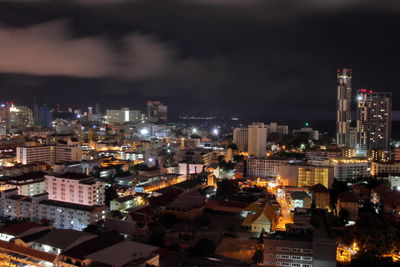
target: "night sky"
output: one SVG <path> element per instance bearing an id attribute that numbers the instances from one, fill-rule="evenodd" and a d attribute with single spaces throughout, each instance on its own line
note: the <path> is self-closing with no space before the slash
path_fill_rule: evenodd
<path id="1" fill-rule="evenodd" d="M 125 106 L 143 108 L 147 99 L 167 101 L 171 117 L 181 114 L 214 115 L 267 120 L 331 120 L 335 117 L 336 71 L 339 66 L 353 68 L 353 89 L 364 88 L 393 92 L 393 109 L 400 110 L 400 78 L 400 1 L 369 0 L 127 0 L 25 1 L 21 0 L 9 1 L 0 0 L 0 79 L 1 101 L 14 101 L 32 106 L 35 91 L 41 103 L 56 104 L 82 108 L 99 102 L 103 108 Z"/>

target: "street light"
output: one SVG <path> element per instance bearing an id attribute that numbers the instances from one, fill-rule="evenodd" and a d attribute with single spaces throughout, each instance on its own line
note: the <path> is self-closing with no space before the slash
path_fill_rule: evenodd
<path id="1" fill-rule="evenodd" d="M 147 128 L 144 128 L 140 130 L 140 133 L 143 135 L 147 135 L 149 132 Z"/>
<path id="2" fill-rule="evenodd" d="M 212 132 L 214 135 L 218 135 L 219 134 L 219 130 L 216 128 L 214 128 Z"/>

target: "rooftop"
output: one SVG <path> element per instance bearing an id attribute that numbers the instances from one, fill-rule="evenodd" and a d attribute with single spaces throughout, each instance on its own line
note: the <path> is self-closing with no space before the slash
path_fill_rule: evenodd
<path id="1" fill-rule="evenodd" d="M 54 174 L 54 177 L 58 178 L 71 179 L 75 180 L 79 180 L 87 178 L 89 178 L 91 177 L 84 174 L 78 173 L 66 172 L 68 173 L 60 174 Z"/>
<path id="2" fill-rule="evenodd" d="M 87 239 L 91 239 L 96 237 L 96 235 L 91 234 L 84 232 L 74 230 L 64 229 L 54 229 L 39 237 L 38 239 L 34 240 L 34 242 L 42 244 L 44 244 L 57 248 L 62 249 L 66 249 L 73 244 L 83 237 L 87 240 Z"/>
<path id="3" fill-rule="evenodd" d="M 85 256 L 106 248 L 110 246 L 114 245 L 125 240 L 118 232 L 112 231 L 104 233 L 97 237 L 91 239 L 69 249 L 65 251 L 65 252 L 61 254 L 71 258 L 82 260 L 86 257 Z"/>
<path id="4" fill-rule="evenodd" d="M 131 241 L 124 241 L 114 245 L 88 255 L 85 257 L 99 263 L 107 264 L 113 266 L 123 266 L 137 260 L 148 257 L 151 254 L 155 252 L 158 248 L 153 246 Z"/>
<path id="5" fill-rule="evenodd" d="M 55 262 L 57 255 L 55 255 L 48 253 L 40 251 L 27 247 L 17 245 L 13 243 L 9 242 L 1 241 L 0 239 L 0 249 L 8 251 L 12 253 L 16 253 L 27 256 L 33 258 L 49 262 Z"/>
<path id="6" fill-rule="evenodd" d="M 52 200 L 44 200 L 40 201 L 40 204 L 47 205 L 71 209 L 86 211 L 92 211 L 98 208 L 103 207 L 107 207 L 105 206 L 93 206 L 83 205 L 72 203 L 65 202 Z"/>
<path id="7" fill-rule="evenodd" d="M 0 232 L 1 233 L 7 234 L 9 235 L 16 236 L 25 232 L 33 228 L 37 227 L 41 227 L 42 225 L 32 222 L 28 222 L 26 223 L 20 223 L 12 224 L 1 229 Z"/>

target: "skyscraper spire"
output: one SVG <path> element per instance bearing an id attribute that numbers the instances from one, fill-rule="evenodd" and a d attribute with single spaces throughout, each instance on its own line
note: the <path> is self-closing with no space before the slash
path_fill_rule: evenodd
<path id="1" fill-rule="evenodd" d="M 336 133 L 336 142 L 338 146 L 343 147 L 348 147 L 349 143 L 350 128 L 351 118 L 351 101 L 352 79 L 352 69 L 343 68 L 338 70 L 337 75 L 337 110 Z"/>

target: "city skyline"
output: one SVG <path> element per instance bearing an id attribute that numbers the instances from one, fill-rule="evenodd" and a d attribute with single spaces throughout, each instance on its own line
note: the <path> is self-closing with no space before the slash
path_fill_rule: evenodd
<path id="1" fill-rule="evenodd" d="M 329 1 L 323 5 L 312 0 L 288 1 L 284 3 L 255 1 L 192 1 L 185 3 L 176 0 L 164 5 L 159 1 L 126 1 L 101 1 L 100 5 L 93 1 L 60 2 L 56 5 L 40 1 L 34 3 L 15 1 L 0 1 L 0 31 L 1 51 L 7 51 L 0 66 L 0 80 L 4 99 L 31 105 L 35 93 L 48 103 L 75 104 L 80 108 L 98 103 L 115 108 L 154 99 L 169 103 L 172 117 L 182 114 L 198 114 L 204 103 L 208 104 L 204 115 L 220 115 L 228 114 L 244 118 L 274 120 L 278 117 L 287 120 L 296 119 L 301 116 L 303 120 L 335 119 L 335 76 L 331 74 L 338 68 L 348 67 L 354 70 L 353 89 L 365 88 L 381 91 L 391 91 L 395 97 L 399 89 L 399 81 L 396 75 L 396 66 L 400 55 L 397 48 L 400 41 L 397 35 L 385 34 L 395 30 L 400 6 L 394 1 L 382 1 L 378 10 L 368 1 Z M 23 11 L 35 9 L 29 18 L 23 16 Z M 399 104 L 394 102 L 393 110 L 400 110 Z M 19 55 L 19 61 L 11 61 Z M 35 64 L 39 56 L 41 64 Z M 58 64 L 57 60 L 62 60 L 64 64 Z"/>

